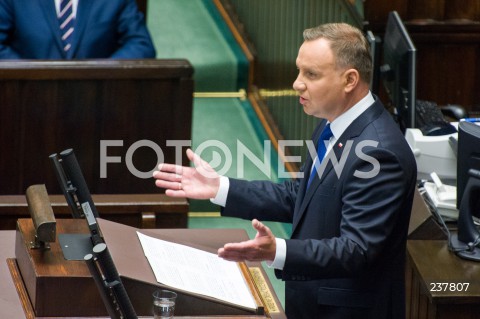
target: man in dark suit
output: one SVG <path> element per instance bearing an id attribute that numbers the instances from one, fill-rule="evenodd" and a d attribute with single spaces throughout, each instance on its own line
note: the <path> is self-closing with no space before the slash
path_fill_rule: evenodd
<path id="1" fill-rule="evenodd" d="M 276 275 L 286 282 L 286 313 L 289 318 L 386 318 L 405 318 L 405 304 L 404 269 L 408 226 L 416 182 L 416 165 L 411 151 L 397 125 L 379 100 L 370 93 L 369 84 L 372 66 L 367 42 L 359 30 L 345 23 L 323 25 L 304 31 L 304 42 L 300 48 L 296 62 L 299 73 L 293 85 L 300 97 L 300 103 L 307 114 L 323 119 L 313 134 L 312 140 L 326 149 L 326 157 L 310 153 L 302 169 L 304 177 L 278 184 L 267 181 L 246 181 L 218 176 L 197 154 L 187 149 L 187 155 L 195 164 L 194 168 L 163 164 L 154 174 L 157 186 L 166 188 L 166 195 L 210 199 L 223 206 L 222 215 L 251 219 L 257 234 L 254 239 L 239 243 L 230 243 L 219 249 L 218 256 L 230 260 L 266 261 L 269 266 L 275 268 Z M 290 240 L 275 238 L 269 229 L 257 219 L 293 223 Z M 325 137 L 328 127 L 333 135 Z"/>
<path id="2" fill-rule="evenodd" d="M 139 11 L 135 0 L 73 0 L 73 6 L 64 10 L 73 9 L 73 31 L 71 35 L 71 45 L 68 50 L 64 50 L 65 45 L 62 41 L 62 33 L 59 20 L 61 1 L 70 2 L 70 0 L 0 0 L 0 59 L 96 59 L 100 58 L 129 59 L 155 58 L 155 50 L 149 33 L 146 27 L 143 14 Z"/>

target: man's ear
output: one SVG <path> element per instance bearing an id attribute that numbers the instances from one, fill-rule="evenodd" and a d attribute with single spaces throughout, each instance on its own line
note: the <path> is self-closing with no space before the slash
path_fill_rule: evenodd
<path id="1" fill-rule="evenodd" d="M 360 80 L 360 76 L 358 71 L 355 69 L 347 69 L 344 74 L 345 84 L 345 88 L 346 92 L 351 92 L 358 84 Z"/>

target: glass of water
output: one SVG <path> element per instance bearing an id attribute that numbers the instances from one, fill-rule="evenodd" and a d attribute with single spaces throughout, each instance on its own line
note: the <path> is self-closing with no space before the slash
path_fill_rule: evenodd
<path id="1" fill-rule="evenodd" d="M 174 317 L 175 303 L 177 295 L 176 293 L 168 290 L 156 290 L 153 294 L 153 309 L 154 319 L 166 319 Z"/>

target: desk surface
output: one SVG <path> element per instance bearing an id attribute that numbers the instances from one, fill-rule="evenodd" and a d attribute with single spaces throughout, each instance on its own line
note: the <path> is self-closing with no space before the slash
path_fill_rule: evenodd
<path id="1" fill-rule="evenodd" d="M 439 303 L 453 302 L 462 303 L 480 303 L 480 262 L 474 262 L 459 258 L 453 253 L 449 251 L 445 240 L 414 240 L 407 243 L 409 257 L 411 259 L 414 269 L 422 279 L 423 291 L 431 301 Z"/>

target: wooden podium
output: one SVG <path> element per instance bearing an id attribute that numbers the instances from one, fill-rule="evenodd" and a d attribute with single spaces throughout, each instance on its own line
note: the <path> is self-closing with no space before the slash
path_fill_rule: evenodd
<path id="1" fill-rule="evenodd" d="M 36 250 L 29 247 L 34 238 L 33 222 L 29 219 L 19 219 L 17 225 L 15 248 L 16 262 L 20 276 L 14 277 L 19 294 L 29 296 L 23 301 L 25 310 L 31 309 L 34 313 L 27 317 L 81 317 L 108 316 L 94 281 L 84 261 L 65 260 L 58 240 L 51 244 L 51 250 Z M 138 316 L 152 316 L 152 291 L 164 286 L 156 281 L 154 274 L 144 254 L 137 235 L 138 229 L 98 218 L 99 225 L 108 248 L 135 310 Z M 259 263 L 249 263 L 244 265 L 244 276 L 258 305 L 255 310 L 249 309 L 202 295 L 168 288 L 178 293 L 175 316 L 203 317 L 214 316 L 245 317 L 285 318 L 284 313 L 267 277 Z M 149 236 L 185 245 L 215 253 L 218 248 L 228 242 L 248 239 L 246 231 L 238 229 L 221 230 L 217 229 L 149 229 L 140 231 Z M 88 233 L 86 221 L 82 219 L 59 219 L 57 223 L 57 237 L 61 234 L 77 234 Z"/>

